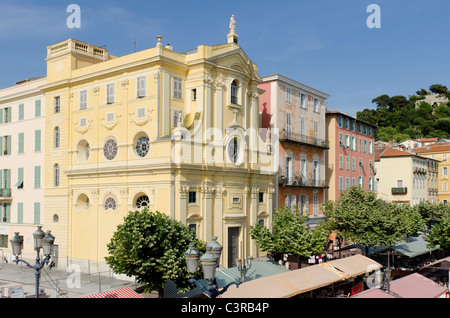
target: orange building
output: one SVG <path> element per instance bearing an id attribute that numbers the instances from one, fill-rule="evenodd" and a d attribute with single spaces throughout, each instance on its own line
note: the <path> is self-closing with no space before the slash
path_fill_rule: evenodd
<path id="1" fill-rule="evenodd" d="M 269 128 L 275 133 L 271 135 L 273 145 L 273 137 L 277 136 L 279 140 L 279 166 L 276 184 L 275 208 L 280 208 L 284 206 L 297 208 L 301 211 L 309 214 L 312 223 L 323 217 L 320 207 L 325 201 L 325 190 L 328 186 L 325 176 L 325 153 L 329 148 L 325 133 L 325 101 L 329 95 L 281 75 L 277 74 L 261 78 L 263 82 L 257 87 L 265 91 L 260 96 L 260 122 L 261 128 Z"/>

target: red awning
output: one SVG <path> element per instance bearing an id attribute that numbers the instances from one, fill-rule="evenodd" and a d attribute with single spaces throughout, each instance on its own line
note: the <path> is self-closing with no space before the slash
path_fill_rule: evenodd
<path id="1" fill-rule="evenodd" d="M 84 298 L 145 298 L 128 287 L 120 289 L 118 289 L 97 294 L 81 297 Z"/>

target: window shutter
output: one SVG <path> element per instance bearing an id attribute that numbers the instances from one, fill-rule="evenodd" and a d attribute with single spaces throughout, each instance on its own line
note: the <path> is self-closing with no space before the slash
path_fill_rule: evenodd
<path id="1" fill-rule="evenodd" d="M 3 138 L 4 137 L 0 136 L 0 156 L 4 155 L 3 154 Z"/>
<path id="2" fill-rule="evenodd" d="M 7 122 L 10 123 L 11 121 L 11 109 L 9 106 L 7 114 Z"/>
<path id="3" fill-rule="evenodd" d="M 40 117 L 41 115 L 41 100 L 36 100 L 35 103 L 35 117 Z"/>
<path id="4" fill-rule="evenodd" d="M 20 154 L 24 153 L 24 133 L 19 133 L 18 138 L 18 153 Z"/>
<path id="5" fill-rule="evenodd" d="M 41 130 L 36 130 L 35 133 L 35 151 L 40 151 L 41 149 Z"/>
<path id="6" fill-rule="evenodd" d="M 39 202 L 35 202 L 34 205 L 34 224 L 39 224 L 40 222 L 40 204 Z"/>
<path id="7" fill-rule="evenodd" d="M 22 168 L 18 168 L 18 179 L 16 185 L 16 187 L 21 188 L 23 187 L 23 176 L 24 168 L 20 167 Z"/>
<path id="8" fill-rule="evenodd" d="M 0 109 L 0 124 L 4 123 L 3 122 L 3 109 Z"/>
<path id="9" fill-rule="evenodd" d="M 11 171 L 12 170 L 8 169 L 3 170 L 5 171 L 5 177 L 4 175 L 5 181 L 5 187 L 6 189 L 10 189 L 11 187 Z"/>
<path id="10" fill-rule="evenodd" d="M 22 202 L 18 202 L 17 205 L 17 223 L 19 223 L 19 224 L 23 223 L 23 204 Z"/>
<path id="11" fill-rule="evenodd" d="M 11 154 L 11 136 L 7 136 L 7 150 L 6 154 L 9 155 Z"/>
<path id="12" fill-rule="evenodd" d="M 24 104 L 19 104 L 19 109 L 18 120 L 23 120 L 24 118 Z"/>
<path id="13" fill-rule="evenodd" d="M 35 166 L 34 169 L 35 170 L 34 177 L 34 188 L 40 188 L 41 182 L 41 173 L 40 166 Z"/>

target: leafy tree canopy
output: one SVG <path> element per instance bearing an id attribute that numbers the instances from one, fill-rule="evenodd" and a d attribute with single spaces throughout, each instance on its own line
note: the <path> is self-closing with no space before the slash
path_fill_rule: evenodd
<path id="1" fill-rule="evenodd" d="M 198 250 L 204 252 L 206 248 L 206 243 L 197 240 L 196 233 L 183 224 L 158 211 L 152 212 L 145 209 L 141 211 L 131 211 L 124 219 L 124 223 L 118 225 L 116 230 L 107 246 L 109 254 L 105 259 L 115 273 L 136 277 L 137 282 L 143 285 L 147 285 L 146 291 L 158 290 L 160 297 L 162 297 L 163 286 L 169 280 L 174 281 L 180 289 L 188 286 L 187 281 L 189 277 L 184 256 L 190 242 L 196 242 Z"/>
<path id="2" fill-rule="evenodd" d="M 267 228 L 260 225 L 252 226 L 250 232 L 251 238 L 255 240 L 258 247 L 265 251 L 272 253 L 285 254 L 290 254 L 305 259 L 311 256 L 322 254 L 324 251 L 328 242 L 330 233 L 325 227 L 318 226 L 314 229 L 309 228 L 306 224 L 308 216 L 300 214 L 298 210 L 283 207 L 274 214 L 272 225 L 272 232 Z"/>

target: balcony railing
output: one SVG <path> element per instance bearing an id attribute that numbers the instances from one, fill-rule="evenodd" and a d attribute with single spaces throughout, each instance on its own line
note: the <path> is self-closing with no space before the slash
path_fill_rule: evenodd
<path id="1" fill-rule="evenodd" d="M 327 188 L 329 187 L 328 182 L 327 180 L 319 180 L 313 179 L 309 180 L 305 179 L 287 179 L 282 177 L 279 182 L 282 186 L 291 187 L 312 188 Z"/>
<path id="2" fill-rule="evenodd" d="M 0 198 L 9 197 L 11 197 L 11 189 L 9 188 L 0 188 Z"/>
<path id="3" fill-rule="evenodd" d="M 407 187 L 393 187 L 391 190 L 393 195 L 400 194 L 406 194 L 407 192 Z"/>
<path id="4" fill-rule="evenodd" d="M 283 129 L 280 134 L 280 141 L 285 141 L 303 144 L 305 145 L 309 145 L 318 148 L 325 149 L 329 149 L 329 142 L 325 140 L 301 134 L 291 132 L 284 129 Z"/>

